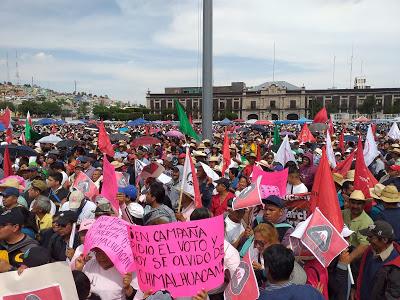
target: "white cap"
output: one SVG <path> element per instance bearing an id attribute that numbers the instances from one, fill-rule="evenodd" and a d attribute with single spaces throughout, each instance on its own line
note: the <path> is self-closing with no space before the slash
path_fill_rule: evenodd
<path id="1" fill-rule="evenodd" d="M 130 215 L 134 217 L 139 219 L 143 218 L 144 214 L 144 208 L 138 203 L 135 202 L 128 204 L 127 208 Z"/>
<path id="2" fill-rule="evenodd" d="M 335 156 L 340 156 L 343 155 L 339 152 L 335 152 Z"/>
<path id="3" fill-rule="evenodd" d="M 344 225 L 344 227 L 341 233 L 342 237 L 346 238 L 347 237 L 352 236 L 350 235 L 354 233 L 355 232 L 351 230 L 346 226 L 348 225 Z"/>

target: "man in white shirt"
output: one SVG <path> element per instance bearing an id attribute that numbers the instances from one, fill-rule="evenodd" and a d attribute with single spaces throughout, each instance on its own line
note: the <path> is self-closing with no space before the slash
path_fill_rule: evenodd
<path id="1" fill-rule="evenodd" d="M 301 182 L 299 170 L 294 166 L 289 168 L 288 180 L 286 188 L 286 193 L 289 194 L 296 194 L 307 193 L 308 191 L 307 187 Z"/>
<path id="2" fill-rule="evenodd" d="M 90 201 L 87 200 L 82 192 L 78 190 L 73 190 L 70 194 L 68 198 L 69 201 L 65 202 L 60 209 L 60 211 L 66 211 L 71 210 L 80 212 L 79 213 L 77 223 L 78 224 L 79 224 L 85 219 L 94 219 L 95 217 L 94 211 L 96 210 L 96 205 L 94 202 Z"/>
<path id="3" fill-rule="evenodd" d="M 245 230 L 244 226 L 242 224 L 242 220 L 246 210 L 244 209 L 241 209 L 237 210 L 233 210 L 229 211 L 229 212 L 225 219 L 225 238 L 228 242 L 234 246 L 236 246 L 236 241 L 237 243 L 240 239 L 241 235 Z"/>

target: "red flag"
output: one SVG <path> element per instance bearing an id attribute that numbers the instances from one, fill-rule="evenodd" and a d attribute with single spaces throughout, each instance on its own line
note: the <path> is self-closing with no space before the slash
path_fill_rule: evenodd
<path id="1" fill-rule="evenodd" d="M 260 144 L 257 144 L 257 156 L 256 161 L 260 161 L 261 159 L 261 148 Z"/>
<path id="2" fill-rule="evenodd" d="M 12 164 L 9 153 L 9 150 L 7 144 L 5 147 L 3 159 L 3 164 L 4 178 L 9 176 L 13 175 Z"/>
<path id="3" fill-rule="evenodd" d="M 240 193 L 233 201 L 232 206 L 234 210 L 251 207 L 257 206 L 262 204 L 260 188 L 260 184 L 261 182 L 262 176 L 258 176 L 257 180 L 240 192 Z"/>
<path id="4" fill-rule="evenodd" d="M 353 161 L 354 160 L 355 152 L 353 151 L 346 159 L 338 163 L 337 164 L 335 168 L 333 169 L 333 173 L 338 173 L 344 176 L 345 176 L 350 169 Z"/>
<path id="5" fill-rule="evenodd" d="M 223 161 L 222 172 L 222 176 L 224 176 L 225 172 L 228 168 L 231 162 L 230 152 L 229 145 L 230 145 L 229 140 L 228 132 L 229 131 L 225 130 L 223 148 Z"/>
<path id="6" fill-rule="evenodd" d="M 193 126 L 192 114 L 189 114 L 189 115 L 188 119 L 190 124 Z"/>
<path id="7" fill-rule="evenodd" d="M 81 191 L 88 198 L 92 200 L 96 197 L 99 193 L 98 189 L 94 183 L 84 172 L 80 172 L 76 178 L 74 182 L 73 187 Z"/>
<path id="8" fill-rule="evenodd" d="M 342 237 L 340 233 L 343 228 L 341 226 L 340 232 L 333 226 L 317 207 L 312 215 L 308 220 L 310 220 L 301 237 L 301 242 L 317 259 L 324 267 L 328 267 L 332 260 L 348 247 L 346 240 Z"/>
<path id="9" fill-rule="evenodd" d="M 325 107 L 323 107 L 315 116 L 313 122 L 316 123 L 326 123 L 324 122 L 328 121 L 327 111 Z"/>
<path id="10" fill-rule="evenodd" d="M 116 213 L 118 213 L 119 209 L 119 205 L 118 201 L 116 197 L 118 190 L 118 188 L 116 174 L 114 166 L 109 162 L 106 155 L 104 153 L 103 160 L 103 183 L 101 193 L 102 197 L 103 196 L 110 201 L 110 203 Z"/>
<path id="11" fill-rule="evenodd" d="M 108 135 L 104 127 L 103 121 L 101 121 L 98 125 L 99 130 L 98 141 L 98 147 L 101 152 L 108 155 L 108 156 L 113 157 L 115 153 L 111 143 Z"/>
<path id="12" fill-rule="evenodd" d="M 344 130 L 343 130 L 340 135 L 339 140 L 339 148 L 343 154 L 345 151 L 345 147 L 344 134 Z"/>
<path id="13" fill-rule="evenodd" d="M 361 190 L 366 198 L 370 198 L 369 188 L 373 188 L 378 182 L 366 166 L 364 159 L 363 149 L 361 140 L 359 137 L 356 153 L 355 175 L 354 176 L 354 189 Z"/>
<path id="14" fill-rule="evenodd" d="M 4 113 L 0 115 L 0 123 L 2 123 L 6 129 L 10 127 L 11 117 L 11 110 L 7 107 L 4 112 Z"/>
<path id="15" fill-rule="evenodd" d="M 375 141 L 377 140 L 376 131 L 376 125 L 377 124 L 373 123 L 372 122 L 371 127 Z"/>
<path id="16" fill-rule="evenodd" d="M 150 130 L 149 126 L 146 125 L 145 127 L 145 131 L 146 135 L 150 135 Z"/>
<path id="17" fill-rule="evenodd" d="M 298 139 L 300 143 L 304 143 L 308 142 L 312 143 L 316 142 L 316 141 L 308 127 L 309 126 L 305 123 L 298 137 Z"/>
<path id="18" fill-rule="evenodd" d="M 13 143 L 12 142 L 12 128 L 10 127 L 9 126 L 6 130 L 6 142 L 9 144 Z"/>
<path id="19" fill-rule="evenodd" d="M 333 124 L 331 116 L 329 119 L 328 128 L 330 135 L 333 135 L 335 133 Z"/>
<path id="20" fill-rule="evenodd" d="M 322 156 L 317 171 L 315 175 L 314 182 L 312 189 L 310 208 L 312 212 L 318 207 L 324 215 L 337 230 L 341 232 L 344 225 L 335 186 L 331 172 L 325 148 L 324 147 Z"/>
<path id="21" fill-rule="evenodd" d="M 231 278 L 229 285 L 225 290 L 225 300 L 255 300 L 259 298 L 259 290 L 252 263 L 250 256 L 250 251 L 247 251 L 246 255 L 242 258 L 240 263 Z"/>

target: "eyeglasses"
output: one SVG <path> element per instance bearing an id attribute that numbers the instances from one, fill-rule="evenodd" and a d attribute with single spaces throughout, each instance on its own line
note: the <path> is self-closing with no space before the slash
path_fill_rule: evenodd
<path id="1" fill-rule="evenodd" d="M 255 247 L 259 246 L 260 248 L 264 248 L 265 244 L 265 242 L 260 240 L 254 240 L 254 245 Z"/>

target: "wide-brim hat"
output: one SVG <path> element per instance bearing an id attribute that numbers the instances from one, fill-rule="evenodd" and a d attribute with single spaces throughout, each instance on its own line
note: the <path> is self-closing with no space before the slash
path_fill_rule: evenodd
<path id="1" fill-rule="evenodd" d="M 334 173 L 332 174 L 334 182 L 340 185 L 341 187 L 342 185 L 345 180 L 343 176 L 344 175 L 342 175 L 338 173 Z"/>
<path id="2" fill-rule="evenodd" d="M 112 160 L 111 165 L 113 165 L 115 169 L 117 169 L 125 165 L 124 163 L 117 161 L 113 161 Z"/>
<path id="3" fill-rule="evenodd" d="M 399 148 L 395 148 L 389 151 L 392 153 L 394 153 L 400 155 L 400 149 Z"/>
<path id="4" fill-rule="evenodd" d="M 368 201 L 368 199 L 366 199 L 364 193 L 360 190 L 354 190 L 350 195 L 350 197 L 348 197 L 352 200 L 363 201 Z"/>
<path id="5" fill-rule="evenodd" d="M 193 151 L 193 156 L 195 156 L 206 157 L 207 155 L 202 151 Z"/>
<path id="6" fill-rule="evenodd" d="M 17 188 L 19 190 L 24 190 L 25 188 L 24 186 L 20 184 L 16 178 L 5 178 L 1 184 L 0 183 L 0 188 L 10 188 L 8 187 Z"/>
<path id="7" fill-rule="evenodd" d="M 268 168 L 272 167 L 268 164 L 268 162 L 264 160 L 260 160 L 260 161 L 255 164 L 257 164 L 261 166 L 263 166 Z"/>
<path id="8" fill-rule="evenodd" d="M 373 198 L 377 199 L 381 199 L 381 194 L 385 187 L 386 186 L 380 183 L 379 183 L 374 186 L 374 187 L 369 189 L 370 194 Z"/>
<path id="9" fill-rule="evenodd" d="M 209 158 L 209 162 L 219 162 L 219 161 L 218 157 L 214 156 L 212 156 Z"/>
<path id="10" fill-rule="evenodd" d="M 346 174 L 345 178 L 344 176 L 344 180 L 343 182 L 345 181 L 349 181 L 354 182 L 355 174 L 355 170 L 349 170 Z"/>
<path id="11" fill-rule="evenodd" d="M 380 197 L 381 200 L 388 203 L 395 203 L 400 202 L 400 195 L 395 185 L 387 185 L 383 190 Z"/>

